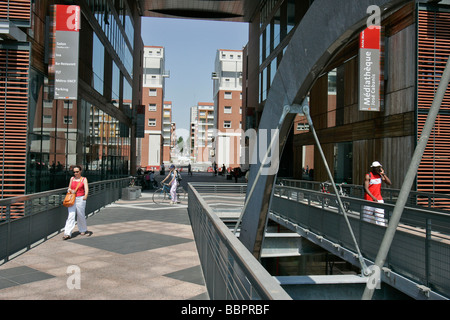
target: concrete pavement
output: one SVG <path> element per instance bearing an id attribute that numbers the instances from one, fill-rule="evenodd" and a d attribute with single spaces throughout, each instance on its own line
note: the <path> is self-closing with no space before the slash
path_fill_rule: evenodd
<path id="1" fill-rule="evenodd" d="M 152 202 L 152 191 L 144 191 L 141 198 L 133 201 L 119 200 L 87 218 L 88 230 L 92 232 L 92 236 L 82 236 L 75 230 L 71 240 L 62 241 L 62 232 L 0 266 L 0 300 L 30 299 L 35 300 L 169 300 L 209 300 L 187 211 L 187 202 L 174 205 L 157 205 Z M 234 183 L 234 180 L 227 180 L 222 176 L 214 176 L 210 173 L 194 173 L 192 177 L 183 172 L 182 186 L 186 186 L 189 181 L 220 182 Z M 244 182 L 242 177 L 238 182 Z"/>

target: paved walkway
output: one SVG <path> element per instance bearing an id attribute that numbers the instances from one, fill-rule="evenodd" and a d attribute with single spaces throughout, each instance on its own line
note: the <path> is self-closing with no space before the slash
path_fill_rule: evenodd
<path id="1" fill-rule="evenodd" d="M 187 203 L 172 205 L 157 205 L 153 203 L 150 191 L 144 191 L 140 199 L 132 201 L 121 200 L 108 206 L 88 218 L 88 229 L 92 232 L 92 236 L 83 236 L 75 231 L 72 239 L 63 242 L 61 233 L 0 266 L 0 300 L 25 299 L 75 300 L 79 299 L 114 300 L 142 300 L 147 299 L 158 300 L 208 300 L 208 296 L 187 211 Z M 234 183 L 221 176 L 214 177 L 210 174 L 195 172 L 193 177 L 188 177 L 183 173 L 183 185 L 190 181 L 223 182 Z"/>

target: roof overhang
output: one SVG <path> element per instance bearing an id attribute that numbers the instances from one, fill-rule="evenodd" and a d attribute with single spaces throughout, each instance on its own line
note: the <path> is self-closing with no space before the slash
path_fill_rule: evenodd
<path id="1" fill-rule="evenodd" d="M 184 18 L 189 19 L 197 19 L 219 21 L 250 22 L 260 2 L 259 0 L 173 0 L 158 1 L 152 0 L 138 0 L 140 15 L 147 17 Z"/>

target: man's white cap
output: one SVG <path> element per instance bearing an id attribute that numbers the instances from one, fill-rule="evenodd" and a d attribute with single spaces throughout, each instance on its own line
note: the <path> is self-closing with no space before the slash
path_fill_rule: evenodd
<path id="1" fill-rule="evenodd" d="M 382 166 L 378 161 L 374 161 L 371 165 L 371 167 L 382 167 Z"/>

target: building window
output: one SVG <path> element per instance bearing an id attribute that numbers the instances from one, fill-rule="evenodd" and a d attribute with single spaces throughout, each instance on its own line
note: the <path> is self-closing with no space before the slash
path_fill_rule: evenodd
<path id="1" fill-rule="evenodd" d="M 232 112 L 232 107 L 230 106 L 225 106 L 224 109 L 224 113 L 227 114 L 231 114 Z"/>
<path id="2" fill-rule="evenodd" d="M 156 119 L 148 119 L 148 126 L 151 127 L 155 127 L 156 125 Z"/>
<path id="3" fill-rule="evenodd" d="M 270 66 L 270 86 L 272 83 L 277 70 L 277 58 L 274 58 L 271 63 Z"/>
<path id="4" fill-rule="evenodd" d="M 227 99 L 232 99 L 232 92 L 225 92 L 224 94 L 224 98 Z"/>
<path id="5" fill-rule="evenodd" d="M 225 121 L 224 122 L 224 128 L 231 128 L 231 121 L 227 120 Z"/>
<path id="6" fill-rule="evenodd" d="M 51 124 L 52 122 L 52 116 L 50 115 L 43 115 L 43 123 L 46 124 Z"/>
<path id="7" fill-rule="evenodd" d="M 92 59 L 92 63 L 93 69 L 92 67 L 93 77 L 93 87 L 98 93 L 103 94 L 103 90 L 104 82 L 103 84 L 104 74 L 104 47 L 102 43 L 95 33 L 93 35 L 93 52 L 95 52 Z"/>
<path id="8" fill-rule="evenodd" d="M 64 124 L 72 124 L 72 116 L 64 116 Z"/>
<path id="9" fill-rule="evenodd" d="M 298 123 L 297 126 L 297 131 L 309 131 L 309 124 L 305 123 Z"/>
<path id="10" fill-rule="evenodd" d="M 155 89 L 150 88 L 149 91 L 149 96 L 157 96 L 157 90 Z"/>
<path id="11" fill-rule="evenodd" d="M 149 110 L 150 112 L 155 111 L 157 111 L 157 107 L 156 104 L 149 104 Z"/>
<path id="12" fill-rule="evenodd" d="M 64 109 L 72 109 L 73 107 L 73 102 L 71 101 L 66 101 L 68 102 L 64 102 Z"/>

